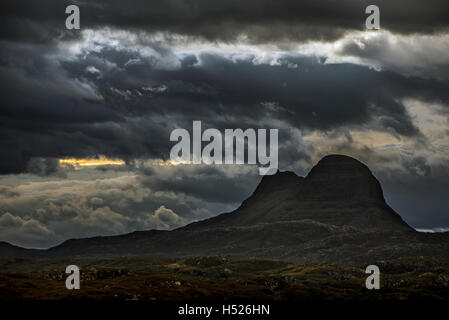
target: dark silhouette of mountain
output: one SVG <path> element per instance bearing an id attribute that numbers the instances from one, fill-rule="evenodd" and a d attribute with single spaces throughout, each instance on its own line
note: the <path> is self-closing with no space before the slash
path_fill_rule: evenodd
<path id="1" fill-rule="evenodd" d="M 449 234 L 425 234 L 417 232 L 406 224 L 397 213 L 386 204 L 380 184 L 366 165 L 350 157 L 341 155 L 325 156 L 304 179 L 291 172 L 278 172 L 271 176 L 264 176 L 254 192 L 237 210 L 170 231 L 140 231 L 118 236 L 99 237 L 69 240 L 57 246 L 41 252 L 43 257 L 79 257 L 152 256 L 228 255 L 243 258 L 276 258 L 302 263 L 329 262 L 347 264 L 369 263 L 376 260 L 412 256 L 427 256 L 449 257 Z"/>
<path id="2" fill-rule="evenodd" d="M 41 252 L 40 250 L 32 249 L 27 249 L 16 246 L 13 245 L 6 242 L 0 241 L 0 257 L 3 258 L 10 258 L 15 257 L 13 258 L 28 257 L 37 256 L 42 253 Z"/>
<path id="3" fill-rule="evenodd" d="M 233 212 L 216 217 L 188 226 L 191 230 L 201 227 L 210 227 L 249 226 L 262 223 L 269 223 L 304 220 L 309 220 L 330 225 L 352 227 L 365 230 L 381 230 L 408 231 L 412 230 L 385 202 L 380 184 L 365 165 L 351 157 L 339 155 L 331 155 L 323 158 L 310 172 L 306 178 L 299 177 L 293 172 L 278 172 L 272 176 L 264 176 L 252 196 L 243 202 L 240 208 Z"/>

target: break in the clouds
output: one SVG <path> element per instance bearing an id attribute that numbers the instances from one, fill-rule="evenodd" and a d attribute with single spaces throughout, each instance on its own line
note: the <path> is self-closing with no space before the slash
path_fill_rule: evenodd
<path id="1" fill-rule="evenodd" d="M 279 152 L 280 170 L 290 169 L 303 176 L 323 156 L 330 153 L 341 153 L 353 156 L 367 163 L 384 185 L 387 200 L 412 226 L 426 229 L 449 226 L 448 201 L 444 195 L 449 188 L 447 159 L 449 155 L 449 31 L 447 1 L 377 1 L 381 11 L 381 31 L 364 31 L 366 1 L 175 1 L 153 2 L 149 1 L 101 1 L 77 2 L 81 10 L 81 30 L 66 30 L 64 26 L 66 1 L 5 1 L 1 2 L 0 45 L 0 79 L 1 83 L 0 132 L 0 239 L 27 246 L 49 246 L 68 238 L 127 232 L 146 229 L 170 229 L 235 208 L 256 186 L 259 178 L 251 166 L 207 167 L 167 166 L 170 148 L 169 135 L 174 128 L 191 128 L 192 120 L 201 120 L 204 128 L 279 128 Z M 82 167 L 74 160 L 59 160 L 97 158 L 96 166 Z"/>

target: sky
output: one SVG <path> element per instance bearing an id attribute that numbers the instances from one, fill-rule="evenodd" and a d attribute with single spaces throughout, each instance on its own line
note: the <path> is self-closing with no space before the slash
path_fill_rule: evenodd
<path id="1" fill-rule="evenodd" d="M 70 238 L 120 234 L 136 230 L 171 229 L 234 209 L 253 192 L 261 178 L 255 165 L 175 165 L 170 162 L 170 132 L 177 128 L 191 129 L 193 120 L 201 120 L 204 128 L 262 128 L 279 130 L 279 170 L 292 170 L 303 177 L 324 155 L 337 153 L 354 157 L 367 164 L 382 184 L 387 202 L 413 227 L 427 231 L 449 231 L 449 2 L 445 0 L 407 1 L 314 0 L 296 1 L 241 0 L 95 1 L 3 0 L 0 4 L 0 240 L 27 247 L 47 248 Z M 81 30 L 66 30 L 65 6 L 78 4 L 81 14 Z M 380 30 L 365 30 L 366 7 L 372 3 L 380 7 Z"/>

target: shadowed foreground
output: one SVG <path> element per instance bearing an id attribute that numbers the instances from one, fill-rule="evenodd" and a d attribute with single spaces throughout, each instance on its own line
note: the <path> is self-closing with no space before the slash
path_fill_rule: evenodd
<path id="1" fill-rule="evenodd" d="M 0 286 L 0 300 L 49 300 L 72 299 L 119 300 L 215 300 L 238 299 L 279 300 L 406 300 L 449 300 L 449 260 L 434 259 L 421 257 L 376 262 L 381 271 L 381 290 L 366 290 L 365 285 L 365 266 L 355 267 L 344 267 L 327 264 L 301 265 L 275 260 L 233 260 L 223 257 L 195 257 L 183 259 L 121 258 L 106 260 L 86 260 L 70 261 L 10 259 L 1 261 Z M 65 287 L 65 267 L 70 264 L 79 265 L 81 272 L 81 289 L 68 291 Z"/>

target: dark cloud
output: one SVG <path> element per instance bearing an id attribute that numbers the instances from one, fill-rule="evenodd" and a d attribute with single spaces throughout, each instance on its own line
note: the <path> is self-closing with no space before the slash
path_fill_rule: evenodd
<path id="1" fill-rule="evenodd" d="M 61 178 L 65 178 L 66 174 L 62 168 L 59 165 L 58 159 L 52 158 L 31 158 L 27 164 L 27 172 L 41 176 L 49 176 L 53 175 L 57 176 Z"/>
<path id="2" fill-rule="evenodd" d="M 225 1 L 191 0 L 150 1 L 140 0 L 126 1 L 115 0 L 111 1 L 80 2 L 83 28 L 96 28 L 105 26 L 131 30 L 160 31 L 196 36 L 211 40 L 235 41 L 241 33 L 247 34 L 249 42 L 272 42 L 303 41 L 313 39 L 334 40 L 349 30 L 364 30 L 366 16 L 365 9 L 368 5 L 377 4 L 381 10 L 381 27 L 392 31 L 402 33 L 432 33 L 446 29 L 448 25 L 449 4 L 444 0 L 434 0 L 427 2 L 416 0 L 389 1 L 385 0 L 371 1 L 347 0 L 339 1 L 325 0 L 321 1 L 309 0 L 298 1 L 292 0 L 274 2 L 269 0 Z M 8 0 L 1 2 L 2 22 L 0 36 L 5 39 L 40 41 L 79 36 L 75 32 L 64 31 L 65 16 L 65 7 L 73 1 L 19 1 Z"/>
<path id="3" fill-rule="evenodd" d="M 236 204 L 240 203 L 250 195 L 254 188 L 255 182 L 260 178 L 254 170 L 251 174 L 242 175 L 239 179 L 235 179 L 235 176 L 225 176 L 225 170 L 221 170 L 214 166 L 206 166 L 194 167 L 190 170 L 184 166 L 176 166 L 169 175 L 159 175 L 155 173 L 155 169 L 147 170 L 143 170 L 144 175 L 139 178 L 142 184 L 153 189 L 170 192 L 174 192 L 177 194 L 185 194 L 212 203 L 229 203 Z"/>

